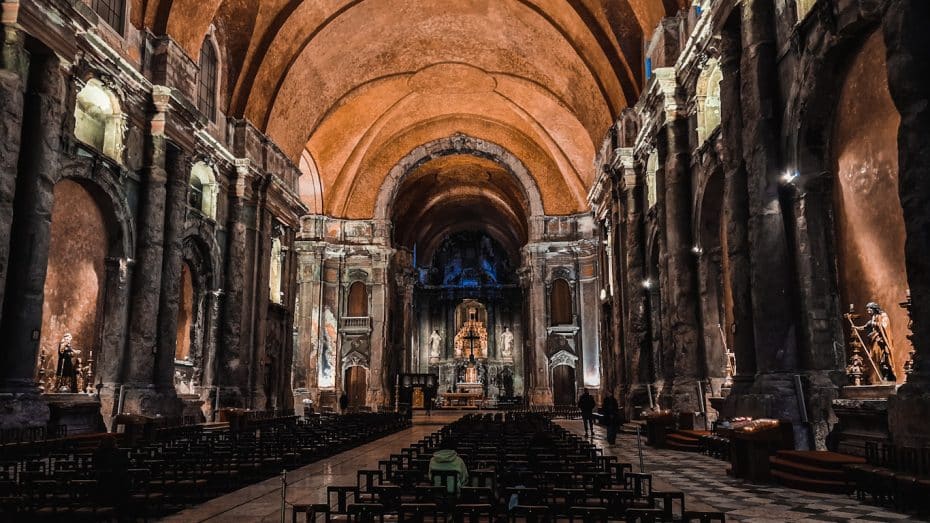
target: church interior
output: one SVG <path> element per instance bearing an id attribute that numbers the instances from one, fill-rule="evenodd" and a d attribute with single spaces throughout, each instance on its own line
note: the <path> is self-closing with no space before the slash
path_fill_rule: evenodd
<path id="1" fill-rule="evenodd" d="M 318 521 L 540 521 L 917 521 L 930 516 L 930 35 L 930 1 L 913 0 L 0 0 L 0 480 L 0 521 Z"/>

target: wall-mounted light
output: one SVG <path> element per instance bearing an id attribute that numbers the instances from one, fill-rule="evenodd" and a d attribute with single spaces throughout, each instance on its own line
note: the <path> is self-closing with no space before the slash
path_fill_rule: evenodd
<path id="1" fill-rule="evenodd" d="M 653 284 L 652 280 L 650 278 L 646 278 L 642 283 L 642 287 L 647 290 L 652 288 Z"/>
<path id="2" fill-rule="evenodd" d="M 701 246 L 696 244 L 691 248 L 691 252 L 694 254 L 699 256 L 703 254 L 703 249 Z"/>
<path id="3" fill-rule="evenodd" d="M 789 170 L 782 175 L 780 179 L 783 184 L 795 184 L 800 175 L 797 171 L 793 171 Z"/>

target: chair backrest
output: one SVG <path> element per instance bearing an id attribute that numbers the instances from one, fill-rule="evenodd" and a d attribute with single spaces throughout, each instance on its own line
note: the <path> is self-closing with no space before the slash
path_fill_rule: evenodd
<path id="1" fill-rule="evenodd" d="M 459 485 L 459 481 L 458 479 L 459 475 L 458 471 L 450 470 L 435 470 L 430 472 L 431 484 L 434 486 L 444 487 L 448 493 L 454 493 L 458 491 Z"/>
<path id="2" fill-rule="evenodd" d="M 347 510 L 347 521 L 351 523 L 374 523 L 376 520 L 380 523 L 384 523 L 384 509 L 383 505 L 375 503 L 356 503 L 348 505 Z"/>
<path id="3" fill-rule="evenodd" d="M 706 512 L 690 511 L 684 513 L 681 521 L 685 523 L 691 522 L 704 523 L 725 523 L 726 519 L 725 513 L 721 512 Z"/>
<path id="4" fill-rule="evenodd" d="M 347 514 L 348 503 L 350 493 L 352 496 L 352 500 L 353 502 L 356 491 L 356 487 L 352 486 L 327 486 L 327 503 L 330 507 L 331 513 L 343 515 Z M 335 505 L 333 502 L 335 498 Z"/>
<path id="5" fill-rule="evenodd" d="M 685 497 L 683 492 L 669 491 L 652 491 L 649 497 L 653 507 L 663 510 L 663 518 L 667 521 L 680 520 L 685 510 Z M 675 509 L 676 501 L 679 505 L 678 511 Z"/>
<path id="6" fill-rule="evenodd" d="M 434 523 L 438 522 L 439 518 L 437 505 L 433 503 L 405 503 L 400 505 L 398 512 L 398 523 Z"/>
<path id="7" fill-rule="evenodd" d="M 520 522 L 527 523 L 549 523 L 553 520 L 550 508 L 546 506 L 536 505 L 517 505 L 509 512 L 509 521 L 512 523 Z"/>
<path id="8" fill-rule="evenodd" d="M 607 523 L 608 517 L 608 509 L 604 507 L 578 506 L 572 506 L 568 511 L 569 523 L 581 522 L 582 523 Z"/>
<path id="9" fill-rule="evenodd" d="M 627 509 L 625 513 L 625 521 L 628 523 L 654 523 L 663 520 L 663 512 L 659 509 Z"/>
<path id="10" fill-rule="evenodd" d="M 633 491 L 635 496 L 638 498 L 647 498 L 650 496 L 652 489 L 652 475 L 644 473 L 626 473 L 625 478 L 626 488 Z"/>
<path id="11" fill-rule="evenodd" d="M 357 471 L 357 482 L 356 487 L 358 492 L 363 493 L 371 493 L 374 491 L 374 487 L 383 483 L 383 472 L 380 470 L 371 470 L 363 469 Z"/>
<path id="12" fill-rule="evenodd" d="M 493 521 L 493 509 L 491 504 L 457 504 L 453 510 L 452 517 L 453 523 L 489 523 Z"/>

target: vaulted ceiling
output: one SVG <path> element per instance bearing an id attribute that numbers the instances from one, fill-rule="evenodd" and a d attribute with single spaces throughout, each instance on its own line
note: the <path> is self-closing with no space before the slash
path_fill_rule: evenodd
<path id="1" fill-rule="evenodd" d="M 379 189 L 391 168 L 418 146 L 460 133 L 503 147 L 523 163 L 535 180 L 546 214 L 562 215 L 583 211 L 586 193 L 595 175 L 595 149 L 621 110 L 635 101 L 642 85 L 643 40 L 663 17 L 678 10 L 687 0 L 134 0 L 133 23 L 171 36 L 196 60 L 204 38 L 213 25 L 223 58 L 224 105 L 229 115 L 244 117 L 269 135 L 296 163 L 309 153 L 319 173 L 324 212 L 346 218 L 372 218 Z M 466 201 L 482 179 L 501 180 L 501 173 L 480 161 L 448 161 L 420 169 L 419 180 L 464 180 L 458 202 Z M 489 201 L 504 214 L 515 214 L 518 196 L 501 188 Z M 430 195 L 423 195 L 424 207 L 418 210 L 405 200 L 403 213 L 429 213 Z M 459 170 L 445 179 L 435 170 L 441 167 Z"/>

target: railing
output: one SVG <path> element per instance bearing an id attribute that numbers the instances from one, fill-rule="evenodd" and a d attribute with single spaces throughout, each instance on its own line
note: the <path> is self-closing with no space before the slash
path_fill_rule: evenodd
<path id="1" fill-rule="evenodd" d="M 371 318 L 366 316 L 367 317 L 345 317 L 341 318 L 341 323 L 340 330 L 343 332 L 371 332 Z"/>

